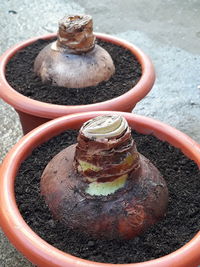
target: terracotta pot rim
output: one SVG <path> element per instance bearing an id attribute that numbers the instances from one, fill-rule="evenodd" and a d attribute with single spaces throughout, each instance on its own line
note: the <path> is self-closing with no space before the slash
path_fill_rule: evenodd
<path id="1" fill-rule="evenodd" d="M 99 33 L 94 33 L 98 38 L 124 47 L 131 51 L 136 57 L 142 67 L 142 75 L 140 79 L 135 86 L 125 93 L 115 98 L 105 101 L 93 104 L 83 105 L 59 105 L 47 103 L 35 100 L 27 97 L 19 93 L 12 88 L 7 81 L 5 75 L 5 69 L 7 64 L 14 54 L 19 50 L 31 44 L 39 39 L 50 39 L 56 36 L 55 32 L 54 34 L 50 34 L 32 38 L 18 44 L 9 49 L 1 56 L 0 61 L 0 97 L 6 102 L 11 105 L 17 110 L 40 117 L 53 118 L 69 114 L 89 111 L 102 110 L 115 110 L 117 109 L 122 111 L 132 107 L 146 95 L 151 89 L 154 83 L 155 79 L 155 71 L 152 63 L 148 56 L 140 49 L 134 45 L 122 39 L 105 34 Z"/>
<path id="2" fill-rule="evenodd" d="M 63 252 L 52 246 L 38 236 L 26 223 L 23 219 L 17 207 L 14 194 L 14 182 L 16 173 L 18 169 L 18 165 L 31 153 L 32 149 L 68 128 L 73 128 L 76 124 L 79 128 L 83 122 L 95 116 L 110 113 L 116 114 L 116 112 L 107 112 L 101 111 L 99 112 L 90 112 L 70 115 L 58 118 L 42 125 L 32 131 L 21 139 L 8 154 L 1 167 L 0 180 L 0 204 L 1 224 L 2 228 L 12 243 L 31 261 L 39 266 L 85 266 L 89 267 L 106 266 L 104 267 L 119 266 L 127 267 L 136 266 L 140 267 L 167 266 L 196 266 L 189 263 L 200 261 L 199 249 L 200 243 L 200 232 L 197 233 L 193 239 L 181 248 L 170 254 L 157 259 L 140 263 L 126 264 L 113 264 L 99 263 L 81 259 Z M 170 126 L 153 119 L 129 113 L 117 112 L 126 117 L 131 127 L 144 134 L 152 134 L 161 140 L 165 140 L 177 147 L 181 148 L 183 152 L 190 158 L 194 160 L 200 166 L 200 148 L 198 144 L 186 135 Z M 47 137 L 49 130 L 51 134 Z"/>

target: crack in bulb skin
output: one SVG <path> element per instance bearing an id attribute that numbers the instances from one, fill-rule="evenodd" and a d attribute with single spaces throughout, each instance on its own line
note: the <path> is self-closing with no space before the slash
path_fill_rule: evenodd
<path id="1" fill-rule="evenodd" d="M 71 229 L 89 234 L 95 238 L 114 239 L 118 238 L 123 239 L 131 239 L 145 231 L 146 229 L 161 219 L 165 214 L 168 201 L 168 190 L 165 182 L 162 176 L 156 167 L 146 158 L 138 152 L 134 141 L 131 134 L 131 129 L 125 119 L 120 115 L 107 115 L 94 118 L 83 124 L 81 128 L 77 139 L 78 143 L 70 146 L 63 150 L 52 159 L 46 167 L 41 178 L 41 192 L 44 197 L 47 204 L 55 217 Z"/>
<path id="2" fill-rule="evenodd" d="M 67 15 L 59 23 L 59 27 L 57 35 L 57 40 L 51 43 L 41 50 L 34 62 L 34 71 L 41 79 L 45 83 L 49 82 L 54 85 L 70 88 L 80 88 L 97 85 L 101 82 L 109 80 L 115 71 L 115 67 L 111 57 L 107 51 L 95 43 L 96 38 L 93 33 L 93 23 L 91 15 Z"/>

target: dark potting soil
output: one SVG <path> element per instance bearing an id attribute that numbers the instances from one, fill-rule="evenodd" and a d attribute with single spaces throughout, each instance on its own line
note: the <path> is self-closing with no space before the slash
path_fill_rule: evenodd
<path id="1" fill-rule="evenodd" d="M 81 258 L 99 262 L 116 263 L 131 263 L 144 261 L 160 257 L 170 253 L 184 245 L 187 242 L 197 233 L 200 227 L 200 173 L 196 164 L 184 156 L 180 150 L 173 147 L 167 143 L 159 140 L 152 136 L 138 134 L 134 132 L 133 136 L 137 144 L 138 151 L 144 155 L 152 161 L 162 173 L 167 183 L 169 191 L 169 203 L 166 217 L 161 221 L 141 235 L 132 240 L 127 241 L 113 240 L 109 241 L 103 240 L 97 240 L 86 235 L 78 233 L 68 229 L 58 222 L 53 219 L 40 194 L 39 184 L 41 175 L 46 165 L 53 156 L 63 149 L 71 144 L 76 142 L 77 131 L 70 130 L 55 137 L 34 150 L 21 166 L 16 179 L 16 198 L 21 213 L 27 223 L 38 235 L 51 244 L 59 249 Z"/>
<path id="2" fill-rule="evenodd" d="M 36 76 L 33 71 L 33 65 L 36 57 L 40 50 L 50 42 L 46 40 L 39 40 L 31 45 L 21 50 L 14 56 L 12 58 L 7 65 L 6 70 L 6 79 L 13 88 L 20 93 L 30 98 L 44 102 L 62 105 L 82 105 L 95 103 L 105 101 L 120 96 L 132 88 L 137 82 L 141 76 L 141 65 L 136 59 L 130 51 L 122 47 L 99 39 L 97 43 L 109 52 L 114 62 L 116 70 L 114 74 L 109 81 L 101 83 L 97 86 L 82 88 L 65 88 L 42 83 L 41 79 Z"/>

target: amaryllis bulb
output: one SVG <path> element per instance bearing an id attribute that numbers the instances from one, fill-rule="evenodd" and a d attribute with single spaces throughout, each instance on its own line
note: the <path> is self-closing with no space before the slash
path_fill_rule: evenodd
<path id="1" fill-rule="evenodd" d="M 44 83 L 49 82 L 55 85 L 70 88 L 79 88 L 98 85 L 101 82 L 109 80 L 115 71 L 115 68 L 111 57 L 106 50 L 95 43 L 95 37 L 93 33 L 93 23 L 91 15 L 70 15 L 64 17 L 59 23 L 59 28 L 57 36 L 58 38 L 55 42 L 51 43 L 41 50 L 34 62 L 34 70 Z"/>
<path id="2" fill-rule="evenodd" d="M 106 238 L 111 239 L 115 238 L 130 239 L 141 233 L 164 216 L 166 210 L 168 199 L 168 192 L 166 184 L 163 178 L 155 166 L 147 159 L 137 151 L 136 145 L 132 137 L 130 128 L 125 118 L 118 115 L 108 115 L 104 116 L 100 116 L 90 120 L 81 127 L 78 137 L 78 143 L 68 147 L 62 151 L 52 159 L 43 172 L 41 180 L 41 191 L 50 209 L 56 218 L 62 221 L 68 227 L 77 231 L 82 231 L 98 238 Z"/>

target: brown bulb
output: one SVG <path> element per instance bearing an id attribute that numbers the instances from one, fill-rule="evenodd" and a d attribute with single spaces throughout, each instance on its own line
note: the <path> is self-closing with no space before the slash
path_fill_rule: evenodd
<path id="1" fill-rule="evenodd" d="M 93 33 L 93 26 L 92 17 L 89 15 L 74 15 L 70 16 L 65 16 L 59 23 L 59 28 L 57 36 L 58 37 L 57 41 L 51 43 L 41 50 L 34 62 L 34 71 L 41 79 L 44 83 L 49 82 L 55 85 L 70 88 L 80 88 L 97 85 L 101 82 L 109 80 L 115 71 L 115 68 L 111 57 L 107 51 L 95 43 L 95 37 Z"/>
<path id="2" fill-rule="evenodd" d="M 98 116 L 97 117 L 85 123 L 80 130 L 77 144 L 68 147 L 55 156 L 49 163 L 42 174 L 41 181 L 41 192 L 44 197 L 47 204 L 55 217 L 71 229 L 89 234 L 94 237 L 99 238 L 114 239 L 118 238 L 125 239 L 130 239 L 140 234 L 163 217 L 167 208 L 168 198 L 168 192 L 166 184 L 162 176 L 156 167 L 146 158 L 137 151 L 136 145 L 131 135 L 131 130 L 126 121 L 123 117 L 116 115 Z"/>

